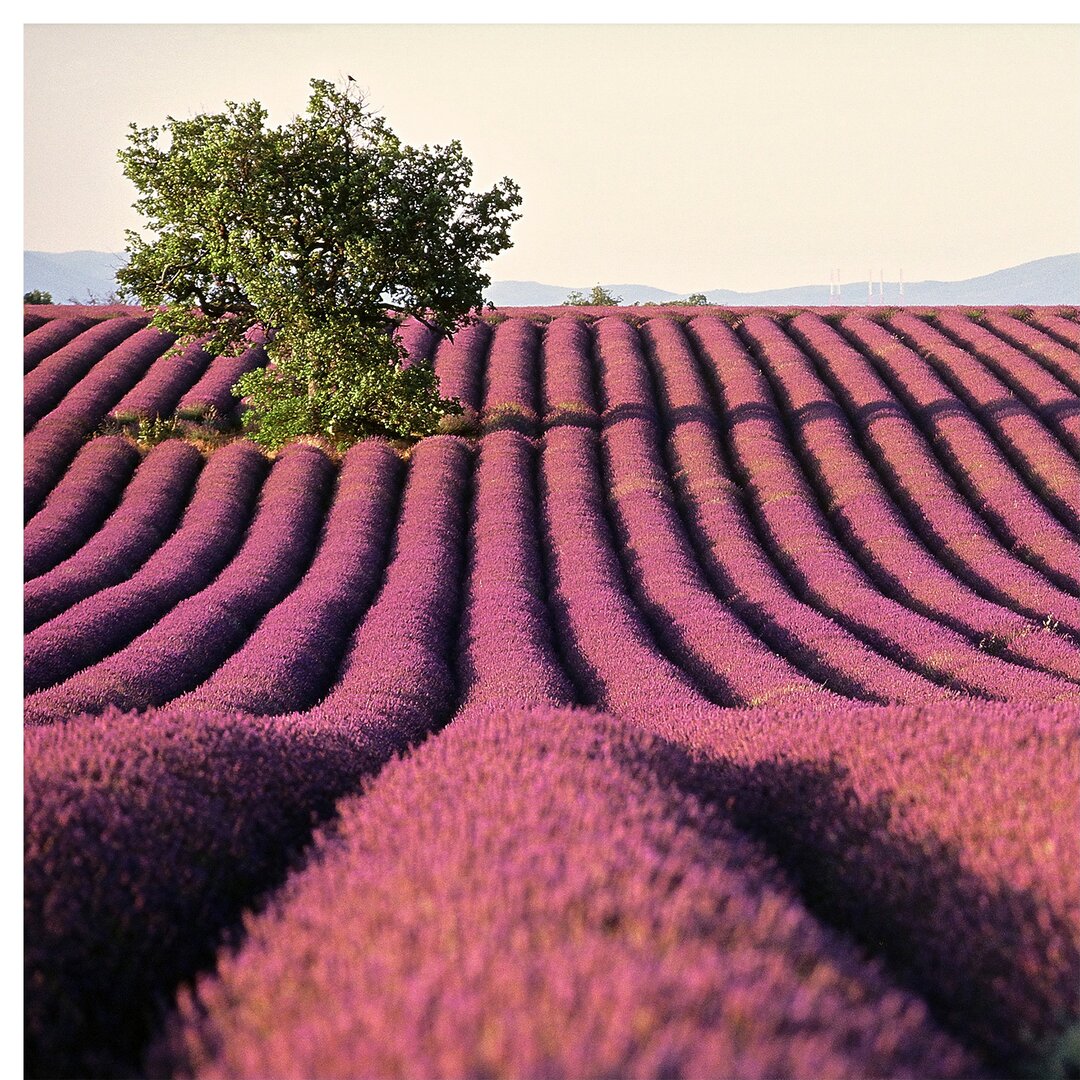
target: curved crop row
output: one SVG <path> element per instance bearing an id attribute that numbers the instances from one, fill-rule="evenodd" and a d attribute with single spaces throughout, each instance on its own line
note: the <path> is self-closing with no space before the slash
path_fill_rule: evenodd
<path id="1" fill-rule="evenodd" d="M 69 391 L 51 415 L 68 415 L 82 419 L 89 428 L 96 427 L 106 416 L 112 407 L 153 368 L 175 339 L 153 328 L 146 328 L 136 332 L 109 353 L 83 378 Z"/>
<path id="2" fill-rule="evenodd" d="M 30 696 L 25 703 L 25 722 L 38 725 L 84 713 L 100 713 L 110 705 L 126 710 L 162 704 L 203 681 L 245 640 L 264 613 L 285 595 L 309 564 L 321 524 L 332 467 L 326 455 L 313 447 L 296 444 L 286 448 L 274 463 L 244 543 L 223 573 L 207 588 L 174 607 L 157 624 L 120 651 L 58 685 Z"/>
<path id="3" fill-rule="evenodd" d="M 251 512 L 267 469 L 266 459 L 252 444 L 237 442 L 215 452 L 203 470 L 178 529 L 131 578 L 83 600 L 26 635 L 24 647 L 24 685 L 27 693 L 54 685 L 127 645 L 183 600 L 207 586 L 233 555 L 251 520 Z"/>
<path id="4" fill-rule="evenodd" d="M 619 319 L 599 319 L 595 328 L 603 404 L 601 445 L 606 466 L 605 487 L 609 493 L 616 525 L 616 538 L 626 552 L 628 575 L 636 596 L 668 648 L 712 698 L 726 704 L 756 704 L 788 698 L 798 701 L 833 698 L 756 638 L 711 591 L 693 555 L 668 480 L 656 453 L 657 431 L 647 372 L 632 328 Z"/>
<path id="5" fill-rule="evenodd" d="M 260 716 L 307 709 L 325 693 L 337 670 L 349 638 L 380 582 L 401 482 L 402 461 L 387 443 L 371 440 L 358 444 L 344 456 L 316 555 L 297 588 L 268 613 L 245 644 L 207 680 L 172 704 L 185 708 L 240 709 Z"/>
<path id="6" fill-rule="evenodd" d="M 736 824 L 765 842 L 796 883 L 814 913 L 852 934 L 903 982 L 925 998 L 941 1021 L 994 1065 L 993 1074 L 1020 1075 L 1055 1040 L 1080 1021 L 1080 898 L 1074 885 L 1080 873 L 1080 790 L 1075 781 L 1080 754 L 1080 733 L 1075 706 L 960 702 L 918 707 L 866 707 L 829 712 L 776 710 L 674 715 L 651 725 L 691 752 L 699 766 L 678 781 L 728 811 Z"/>
<path id="7" fill-rule="evenodd" d="M 86 317 L 45 319 L 41 316 L 34 315 L 25 317 L 37 320 L 33 325 L 24 321 L 24 375 L 28 374 L 42 361 L 68 344 L 75 338 L 95 325 L 95 320 Z"/>
<path id="8" fill-rule="evenodd" d="M 572 705 L 575 695 L 556 653 L 546 601 L 534 482 L 536 452 L 526 437 L 515 431 L 490 432 L 482 441 L 478 454 L 462 617 L 459 663 L 462 700 L 467 704 Z"/>
<path id="9" fill-rule="evenodd" d="M 567 421 L 595 425 L 599 415 L 590 369 L 587 358 L 590 347 L 588 329 L 582 321 L 566 317 L 553 319 L 543 330 L 542 394 L 545 425 Z"/>
<path id="10" fill-rule="evenodd" d="M 850 352 L 838 347 L 831 360 L 835 371 L 850 383 L 854 376 L 846 361 L 850 357 L 861 370 L 860 379 L 875 389 L 883 408 L 865 416 L 861 428 L 869 441 L 877 440 L 876 429 L 888 430 L 889 443 L 882 442 L 881 463 L 892 470 L 904 470 L 910 479 L 896 488 L 913 501 L 918 522 L 931 531 L 941 547 L 934 550 L 957 560 L 985 591 L 1000 593 L 1002 601 L 1040 618 L 1051 616 L 1074 628 L 1080 613 L 1076 597 L 1057 588 L 1038 570 L 1028 565 L 992 533 L 983 518 L 999 525 L 1002 513 L 1011 513 L 1014 524 L 1023 523 L 1022 511 L 1046 516 L 1033 495 L 1013 477 L 999 454 L 997 472 L 986 469 L 981 453 L 994 453 L 979 431 L 964 421 L 960 410 L 938 408 L 931 428 L 934 407 L 902 389 L 898 401 L 885 378 L 902 369 L 904 359 L 919 359 L 884 328 L 858 314 L 850 314 L 840 324 L 861 351 Z M 895 351 L 900 351 L 900 362 L 888 367 L 885 360 Z M 930 430 L 924 435 L 915 421 L 922 420 Z M 965 493 L 967 501 L 953 494 L 954 488 Z M 934 455 L 934 449 L 943 457 L 940 464 Z M 798 323 L 804 330 L 811 320 Z"/>
<path id="11" fill-rule="evenodd" d="M 172 533 L 188 500 L 192 486 L 203 464 L 203 458 L 195 448 L 183 442 L 170 440 L 153 448 L 137 468 L 118 505 L 98 532 L 74 554 L 48 572 L 28 583 L 24 591 L 24 630 L 32 630 L 84 598 L 130 577 Z M 26 535 L 48 511 L 49 504 L 32 522 Z M 103 440 L 94 440 L 88 447 Z"/>
<path id="12" fill-rule="evenodd" d="M 712 316 L 702 316 L 690 324 L 723 401 L 733 456 L 750 492 L 758 517 L 776 552 L 786 565 L 790 576 L 813 602 L 858 632 L 879 649 L 899 657 L 923 673 L 954 688 L 993 697 L 1029 692 L 1056 697 L 1070 686 L 1049 677 L 1029 679 L 1029 672 L 979 651 L 964 636 L 878 592 L 846 549 L 834 539 L 795 456 L 788 445 L 780 414 L 763 374 L 751 361 L 735 332 Z"/>
<path id="13" fill-rule="evenodd" d="M 438 343 L 434 358 L 434 366 L 442 396 L 459 400 L 465 406 L 474 413 L 478 413 L 481 405 L 482 370 L 484 354 L 488 346 L 492 328 L 481 322 L 464 326 L 454 334 L 453 339 L 447 338 L 441 339 Z"/>
<path id="14" fill-rule="evenodd" d="M 545 326 L 542 353 L 543 397 L 546 425 L 538 481 L 542 518 L 542 544 L 551 590 L 550 602 L 555 631 L 583 703 L 621 712 L 636 712 L 666 700 L 691 707 L 707 705 L 707 701 L 674 664 L 659 653 L 644 620 L 627 595 L 623 571 L 612 545 L 612 536 L 604 511 L 598 471 L 596 436 L 591 429 L 599 424 L 590 369 L 590 335 L 583 321 L 558 317 Z"/>
<path id="15" fill-rule="evenodd" d="M 1032 323 L 1057 339 L 1076 348 L 1080 348 L 1080 324 L 1072 320 L 1051 312 L 1043 311 L 1035 311 L 1030 316 Z"/>
<path id="16" fill-rule="evenodd" d="M 432 328 L 426 324 L 413 317 L 409 317 L 400 324 L 396 332 L 396 336 L 404 348 L 407 354 L 406 364 L 409 365 L 416 362 L 430 359 L 436 345 L 436 335 Z"/>
<path id="17" fill-rule="evenodd" d="M 211 962 L 221 932 L 235 926 L 257 896 L 279 883 L 318 819 L 330 816 L 337 797 L 354 789 L 367 758 L 346 735 L 303 718 L 269 718 L 171 709 L 138 715 L 116 713 L 26 731 L 25 750 L 25 1069 L 28 1076 L 138 1076 L 144 1050 L 178 984 Z"/>
<path id="18" fill-rule="evenodd" d="M 845 939 L 814 922 L 759 850 L 721 816 L 656 777 L 666 751 L 613 719 L 572 712 L 480 710 L 460 716 L 445 733 L 384 770 L 362 798 L 345 800 L 333 835 L 321 838 L 314 857 L 248 926 L 248 938 L 237 954 L 220 956 L 217 977 L 200 979 L 195 1000 L 183 993 L 179 1018 L 152 1069 L 185 1077 L 561 1077 L 594 1076 L 764 1077 L 971 1076 L 977 1063 L 933 1024 L 920 1001 L 898 989 Z"/>
<path id="19" fill-rule="evenodd" d="M 194 342 L 181 349 L 171 350 L 155 363 L 138 383 L 130 389 L 111 411 L 111 415 L 123 416 L 163 417 L 172 414 L 182 397 L 204 373 L 213 358 L 204 350 L 199 342 Z"/>
<path id="20" fill-rule="evenodd" d="M 994 607 L 953 576 L 915 538 L 859 446 L 854 429 L 831 391 L 822 383 L 808 357 L 770 320 L 751 318 L 744 321 L 745 333 L 757 348 L 793 428 L 799 456 L 828 502 L 828 515 L 849 547 L 859 553 L 869 574 L 919 610 L 977 640 L 1002 636 L 1020 622 L 1026 630 L 1031 628 L 1010 611 Z M 817 340 L 836 346 L 827 329 L 818 329 Z M 824 366 L 844 357 L 840 352 L 828 354 Z M 1004 670 L 994 670 L 992 676 L 1004 674 Z"/>
<path id="21" fill-rule="evenodd" d="M 979 420 L 917 352 L 895 336 L 863 320 L 846 319 L 844 325 L 852 340 L 869 357 L 944 460 L 957 486 L 1013 549 L 1052 580 L 1073 591 L 1080 589 L 1080 541 L 1047 508 L 1021 477 Z"/>
<path id="22" fill-rule="evenodd" d="M 645 340 L 649 345 L 673 476 L 686 509 L 688 522 L 698 538 L 698 548 L 717 594 L 780 655 L 787 656 L 818 680 L 849 696 L 880 701 L 926 701 L 945 696 L 944 689 L 871 649 L 847 629 L 797 597 L 756 536 L 744 505 L 740 487 L 732 478 L 724 456 L 722 431 L 684 331 L 669 319 L 653 319 L 644 325 Z"/>
<path id="23" fill-rule="evenodd" d="M 989 430 L 1017 466 L 1022 476 L 1073 532 L 1080 532 L 1080 465 L 1064 449 L 1014 393 L 967 352 L 929 324 L 913 315 L 901 312 L 890 317 L 888 324 L 929 361 L 971 411 Z"/>
<path id="24" fill-rule="evenodd" d="M 45 573 L 72 554 L 97 530 L 115 507 L 140 460 L 139 450 L 121 437 L 106 437 L 91 440 L 83 447 L 40 511 L 33 517 L 24 530 L 24 578 L 29 580 Z"/>
<path id="25" fill-rule="evenodd" d="M 139 1071 L 147 1039 L 160 1022 L 162 1008 L 177 986 L 209 962 L 221 932 L 236 928 L 242 912 L 278 882 L 319 818 L 329 816 L 336 798 L 360 785 L 362 777 L 448 718 L 454 703 L 450 651 L 455 629 L 464 520 L 461 508 L 469 473 L 470 453 L 466 443 L 447 438 L 426 440 L 413 455 L 387 583 L 356 635 L 338 689 L 312 712 L 273 718 L 170 707 L 135 716 L 117 712 L 27 731 L 26 1003 L 28 1072 L 32 1075 L 128 1074 Z M 231 449 L 214 454 L 206 472 Z"/>
<path id="26" fill-rule="evenodd" d="M 421 441 L 411 456 L 400 516 L 382 589 L 354 634 L 334 686 L 317 709 L 318 714 L 353 731 L 382 761 L 446 723 L 454 709 L 458 693 L 454 672 L 465 550 L 466 510 L 472 467 L 472 449 L 462 440 L 446 435 Z"/>
<path id="27" fill-rule="evenodd" d="M 86 424 L 79 417 L 47 417 L 23 440 L 23 459 L 24 485 L 23 489 L 24 519 L 29 520 L 38 510 L 86 441 L 89 432 Z"/>
<path id="28" fill-rule="evenodd" d="M 145 329 L 147 319 L 130 317 L 105 320 L 95 323 L 62 346 L 41 359 L 24 377 L 24 432 L 29 431 L 44 416 L 59 405 L 63 398 L 87 376 L 94 367 L 131 337 L 141 331 L 141 340 L 159 341 L 161 337 L 158 331 Z M 166 338 L 162 351 L 169 343 Z"/>
<path id="29" fill-rule="evenodd" d="M 1080 404 L 1075 395 L 1042 365 L 960 313 L 942 310 L 935 317 L 935 325 L 986 365 L 1012 393 L 1025 402 L 1046 426 L 1074 456 L 1080 456 Z"/>
<path id="30" fill-rule="evenodd" d="M 24 338 L 34 330 L 36 330 L 49 321 L 49 317 L 40 313 L 30 311 L 24 307 L 23 322 L 23 330 Z"/>
<path id="31" fill-rule="evenodd" d="M 866 359 L 815 315 L 797 315 L 788 328 L 810 356 L 818 357 L 820 375 L 834 389 L 866 448 L 866 458 L 890 480 L 889 491 L 926 538 L 936 561 L 924 572 L 924 583 L 907 584 L 926 609 L 963 632 L 977 636 L 1001 655 L 1073 677 L 1080 676 L 1080 651 L 1039 625 L 1054 616 L 1071 626 L 1080 612 L 1080 602 L 1059 590 L 1001 546 L 985 524 L 952 485 L 928 443 Z M 854 315 L 844 323 L 870 339 L 884 330 Z M 927 561 L 917 553 L 907 559 L 913 570 Z M 985 599 L 962 582 L 970 582 L 997 602 Z M 943 564 L 950 566 L 961 581 L 942 573 Z M 904 553 L 909 545 L 893 544 L 897 551 Z M 1028 617 L 1013 612 L 1016 606 Z"/>
<path id="32" fill-rule="evenodd" d="M 255 344 L 237 356 L 222 356 L 214 357 L 194 384 L 181 395 L 176 405 L 176 411 L 181 417 L 192 416 L 199 418 L 212 415 L 219 419 L 226 420 L 232 417 L 239 401 L 231 389 L 242 375 L 265 365 L 268 361 L 262 344 Z"/>
<path id="33" fill-rule="evenodd" d="M 37 423 L 24 440 L 24 501 L 27 514 L 32 513 L 59 478 L 85 439 L 101 424 L 110 408 L 145 372 L 165 348 L 171 339 L 154 329 L 137 330 L 104 357 L 64 396 L 62 401 Z M 43 363 L 36 371 L 45 369 Z"/>
<path id="34" fill-rule="evenodd" d="M 1080 354 L 1066 346 L 1045 328 L 1031 321 L 1025 321 L 1002 312 L 985 312 L 979 321 L 988 328 L 998 337 L 1023 350 L 1043 364 L 1075 394 L 1080 394 Z M 1080 348 L 1080 331 L 1074 345 Z M 1050 316 L 1053 321 L 1058 317 Z"/>
<path id="35" fill-rule="evenodd" d="M 529 434 L 534 433 L 537 420 L 537 371 L 540 329 L 527 319 L 506 319 L 495 326 L 486 360 L 486 375 L 481 412 L 486 431 L 499 426 L 515 426 Z"/>
<path id="36" fill-rule="evenodd" d="M 540 484 L 545 523 L 545 543 L 550 564 L 555 622 L 576 682 L 588 702 L 611 711 L 633 713 L 665 703 L 697 708 L 709 702 L 691 683 L 686 674 L 660 652 L 642 616 L 629 597 L 604 509 L 595 432 L 567 425 L 550 429 L 545 435 Z"/>

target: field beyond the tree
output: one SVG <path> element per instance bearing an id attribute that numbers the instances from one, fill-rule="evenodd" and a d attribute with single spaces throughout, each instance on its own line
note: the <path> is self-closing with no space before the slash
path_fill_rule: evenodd
<path id="1" fill-rule="evenodd" d="M 410 356 L 432 358 L 443 392 L 466 410 L 408 450 L 375 438 L 333 455 L 311 440 L 269 455 L 236 434 L 236 379 L 267 361 L 261 344 L 232 359 L 174 345 L 137 307 L 26 307 L 24 347 L 25 1024 L 27 1076 L 164 1076 L 212 1078 L 819 1078 L 1080 1076 L 1080 318 L 1075 308 L 506 308 L 442 340 L 415 320 L 400 329 Z"/>

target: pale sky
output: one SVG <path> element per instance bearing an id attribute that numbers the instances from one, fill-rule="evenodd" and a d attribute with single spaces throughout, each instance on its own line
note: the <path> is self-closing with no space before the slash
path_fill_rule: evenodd
<path id="1" fill-rule="evenodd" d="M 144 125 L 221 109 L 225 100 L 261 100 L 276 125 L 304 110 L 310 77 L 356 78 L 396 133 L 411 144 L 461 141 L 483 187 L 508 174 L 522 186 L 522 219 L 512 228 L 513 248 L 487 265 L 493 279 L 526 279 L 567 286 L 635 282 L 682 292 L 720 288 L 749 290 L 826 281 L 835 267 L 846 282 L 883 269 L 887 279 L 962 279 L 1044 256 L 1080 251 L 1080 25 L 558 26 L 32 25 L 25 28 L 25 248 L 37 250 L 120 250 L 124 228 L 138 226 L 133 190 L 115 160 L 130 121 Z"/>

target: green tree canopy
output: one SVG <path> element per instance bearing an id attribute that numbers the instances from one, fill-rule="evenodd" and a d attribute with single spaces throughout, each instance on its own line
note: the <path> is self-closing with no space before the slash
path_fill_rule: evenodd
<path id="1" fill-rule="evenodd" d="M 51 293 L 43 290 L 32 290 L 24 294 L 23 300 L 24 304 L 37 305 L 50 305 L 54 302 Z"/>
<path id="2" fill-rule="evenodd" d="M 371 113 L 352 81 L 342 87 L 315 78 L 306 113 L 275 129 L 260 102 L 226 103 L 225 111 L 143 128 L 133 125 L 118 158 L 140 194 L 135 203 L 153 237 L 127 232 L 128 264 L 116 274 L 123 293 L 158 311 L 153 323 L 188 340 L 201 337 L 212 354 L 235 353 L 249 347 L 253 329 L 262 328 L 272 364 L 244 376 L 236 388 L 250 403 L 244 420 L 254 437 L 271 446 L 303 434 L 321 434 L 341 443 L 372 432 L 411 436 L 428 433 L 454 404 L 441 399 L 431 364 L 407 364 L 393 331 L 410 314 L 447 335 L 469 320 L 490 281 L 481 265 L 510 244 L 509 230 L 521 201 L 517 184 L 505 177 L 485 193 L 470 192 L 473 166 L 456 140 L 445 146 L 415 148 L 400 142 L 382 118 Z"/>

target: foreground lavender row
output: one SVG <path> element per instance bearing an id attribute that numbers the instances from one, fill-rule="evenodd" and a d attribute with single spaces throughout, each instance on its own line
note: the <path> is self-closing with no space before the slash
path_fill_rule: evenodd
<path id="1" fill-rule="evenodd" d="M 624 720 L 584 712 L 508 709 L 479 702 L 369 785 L 362 780 L 417 737 L 402 714 L 389 723 L 338 705 L 276 719 L 173 709 L 35 729 L 27 735 L 27 1015 L 32 1075 L 111 1075 L 133 1069 L 147 1050 L 153 1075 L 246 1076 L 936 1076 L 1015 1075 L 1074 1023 L 1080 964 L 1078 725 L 1070 708 L 997 704 L 694 711 Z M 280 880 L 288 861 L 338 795 L 337 818 L 261 916 L 246 919 L 239 953 L 226 952 L 168 1017 L 160 1012 L 179 982 L 208 966 L 217 936 Z"/>
<path id="2" fill-rule="evenodd" d="M 1080 1030 L 1080 858 L 1074 824 L 1080 813 L 1080 469 L 1075 454 L 1080 348 L 1075 311 L 741 313 L 693 310 L 514 311 L 440 341 L 416 323 L 401 335 L 470 409 L 474 428 L 425 440 L 408 454 L 372 439 L 337 461 L 314 445 L 290 446 L 271 461 L 242 439 L 210 453 L 176 441 L 142 453 L 119 436 L 88 437 L 107 415 L 233 415 L 232 373 L 266 360 L 259 347 L 225 364 L 192 347 L 172 355 L 132 309 L 102 319 L 52 308 L 27 324 L 27 1044 L 30 1075 L 375 1076 L 671 1075 L 959 1076 L 1061 1066 Z M 279 893 L 284 874 L 327 815 L 337 820 Z M 223 935 L 242 951 L 213 961 Z M 176 994 L 202 970 L 197 999 Z"/>

